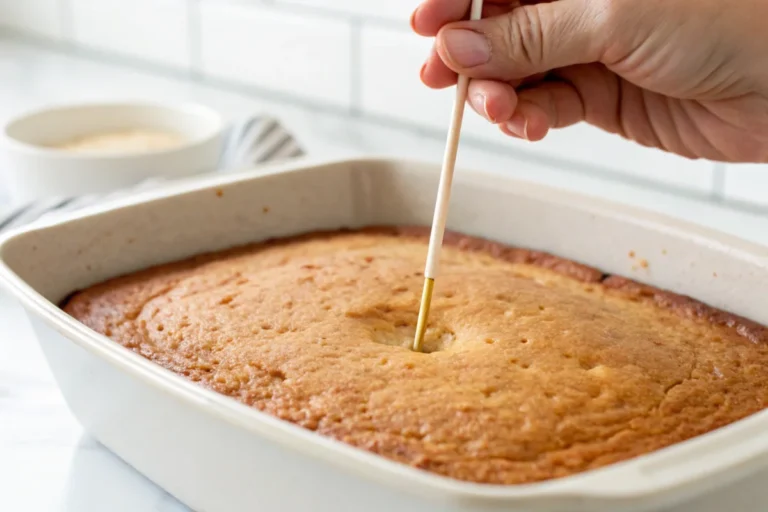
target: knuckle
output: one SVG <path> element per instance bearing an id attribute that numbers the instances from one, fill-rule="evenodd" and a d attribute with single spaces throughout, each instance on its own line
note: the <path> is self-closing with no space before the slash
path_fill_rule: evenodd
<path id="1" fill-rule="evenodd" d="M 508 54 L 516 64 L 529 68 L 537 68 L 544 60 L 544 38 L 542 20 L 536 5 L 515 9 L 510 15 L 503 18 L 502 34 L 504 47 Z"/>
<path id="2" fill-rule="evenodd" d="M 594 28 L 594 32 L 600 40 L 598 45 L 601 49 L 601 53 L 609 60 L 614 56 L 626 53 L 626 46 L 627 34 L 632 32 L 638 25 L 642 16 L 637 10 L 639 4 L 634 0 L 591 0 L 588 11 L 589 21 Z"/>

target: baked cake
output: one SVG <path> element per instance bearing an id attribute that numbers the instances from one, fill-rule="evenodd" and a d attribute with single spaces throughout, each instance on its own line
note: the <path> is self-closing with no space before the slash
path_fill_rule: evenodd
<path id="1" fill-rule="evenodd" d="M 768 332 L 762 326 L 690 300 L 554 256 L 448 233 L 423 353 L 411 351 L 423 280 L 428 231 L 420 228 L 371 228 L 358 231 L 318 233 L 248 246 L 158 267 L 106 282 L 72 295 L 63 306 L 68 313 L 91 328 L 164 367 L 206 387 L 289 422 L 393 460 L 456 479 L 491 484 L 520 484 L 567 476 L 641 455 L 707 432 L 762 410 L 768 401 Z"/>

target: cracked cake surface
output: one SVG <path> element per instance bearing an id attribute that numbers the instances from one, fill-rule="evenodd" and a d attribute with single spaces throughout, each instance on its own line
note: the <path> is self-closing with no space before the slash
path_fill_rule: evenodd
<path id="1" fill-rule="evenodd" d="M 384 457 L 456 479 L 491 484 L 520 484 L 567 476 L 645 454 L 707 432 L 762 410 L 768 399 L 768 335 L 762 326 L 694 301 L 544 253 L 510 247 L 453 233 L 447 233 L 423 353 L 409 351 L 419 307 L 428 234 L 427 229 L 384 227 L 345 232 L 316 233 L 209 254 L 120 277 L 73 294 L 63 305 L 65 311 L 91 328 L 173 372 L 269 414 Z"/>

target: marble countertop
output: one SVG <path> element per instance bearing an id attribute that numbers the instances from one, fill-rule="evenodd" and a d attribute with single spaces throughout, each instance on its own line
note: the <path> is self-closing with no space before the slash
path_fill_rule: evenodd
<path id="1" fill-rule="evenodd" d="M 24 313 L 11 298 L 0 292 L 0 485 L 0 510 L 37 512 L 50 511 L 102 512 L 154 511 L 165 512 L 188 510 L 109 452 L 86 434 L 69 412 L 46 365 Z M 438 161 L 442 154 L 442 141 L 420 133 L 364 122 L 339 112 L 323 111 L 286 103 L 267 96 L 246 95 L 200 83 L 192 77 L 155 75 L 149 72 L 56 52 L 48 48 L 0 38 L 0 123 L 26 109 L 57 102 L 121 98 L 198 101 L 209 104 L 229 116 L 260 111 L 278 116 L 295 134 L 310 154 L 318 156 L 393 155 Z M 460 165 L 501 172 L 646 207 L 768 245 L 768 217 L 730 210 L 717 205 L 616 182 L 607 182 L 523 160 L 484 148 L 462 148 Z M 768 500 L 767 471 L 733 488 L 727 496 L 705 497 L 674 512 L 759 511 Z"/>

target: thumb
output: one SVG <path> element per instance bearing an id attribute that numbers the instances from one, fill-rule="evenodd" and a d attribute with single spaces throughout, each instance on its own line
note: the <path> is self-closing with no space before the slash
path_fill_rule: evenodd
<path id="1" fill-rule="evenodd" d="M 517 7 L 507 14 L 475 21 L 456 22 L 443 27 L 437 35 L 436 48 L 440 57 L 449 68 L 456 72 L 470 77 L 503 80 L 516 80 L 562 67 L 599 61 L 602 54 L 600 42 L 602 38 L 599 23 L 600 16 L 590 6 L 596 3 L 589 0 L 560 0 L 553 2 Z"/>

